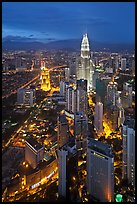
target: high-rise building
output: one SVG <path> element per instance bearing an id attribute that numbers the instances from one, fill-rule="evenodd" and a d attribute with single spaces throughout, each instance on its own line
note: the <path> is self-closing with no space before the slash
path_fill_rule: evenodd
<path id="1" fill-rule="evenodd" d="M 127 103 L 127 107 L 132 107 L 132 85 L 126 82 L 126 83 L 123 84 L 123 100 L 122 100 L 124 104 L 124 101 L 128 102 Z M 125 99 L 127 100 L 124 100 Z"/>
<path id="2" fill-rule="evenodd" d="M 122 58 L 121 61 L 121 67 L 122 71 L 125 71 L 127 67 L 125 66 L 127 65 L 126 58 Z"/>
<path id="3" fill-rule="evenodd" d="M 77 110 L 77 91 L 78 90 L 74 89 L 72 91 L 72 111 L 74 114 Z"/>
<path id="4" fill-rule="evenodd" d="M 25 142 L 25 161 L 27 161 L 33 169 L 35 169 L 39 163 L 39 162 L 43 160 L 44 156 L 44 147 L 39 143 L 32 137 L 29 137 Z"/>
<path id="5" fill-rule="evenodd" d="M 68 82 L 69 82 L 70 78 L 70 68 L 66 67 L 68 68 L 65 68 L 65 81 Z"/>
<path id="6" fill-rule="evenodd" d="M 24 103 L 24 96 L 25 90 L 23 89 L 18 89 L 17 94 L 17 104 L 23 105 Z"/>
<path id="7" fill-rule="evenodd" d="M 77 163 L 76 156 L 76 149 L 75 144 L 71 142 L 65 145 L 57 150 L 58 156 L 58 189 L 59 195 L 65 198 L 70 201 L 71 200 L 70 196 L 71 197 L 73 193 L 70 189 L 70 188 L 74 187 L 74 183 L 73 178 L 76 178 L 77 172 L 77 168 L 76 161 Z"/>
<path id="8" fill-rule="evenodd" d="M 78 157 L 82 157 L 80 156 L 84 157 L 85 152 L 86 154 L 87 142 L 88 126 L 88 121 L 87 117 L 80 112 L 76 112 L 74 115 L 74 128 L 75 142 L 78 153 Z"/>
<path id="9" fill-rule="evenodd" d="M 118 127 L 123 126 L 125 119 L 124 108 L 123 107 L 119 107 L 119 111 L 118 122 Z"/>
<path id="10" fill-rule="evenodd" d="M 97 132 L 99 133 L 103 132 L 103 104 L 101 102 L 97 102 L 95 105 L 95 110 L 94 121 L 94 125 L 96 129 Z"/>
<path id="11" fill-rule="evenodd" d="M 66 115 L 64 114 L 60 114 L 62 115 L 59 115 L 57 120 L 58 132 L 58 146 L 61 147 L 67 143 L 69 139 L 68 130 L 69 132 L 68 120 L 67 122 Z"/>
<path id="12" fill-rule="evenodd" d="M 72 87 L 68 87 L 66 91 L 66 110 L 70 112 L 72 112 L 72 93 L 74 89 Z"/>
<path id="13" fill-rule="evenodd" d="M 112 152 L 111 146 L 110 146 L 99 141 L 93 140 L 95 139 L 90 138 L 88 142 L 87 153 L 87 190 L 90 195 L 96 198 L 101 202 L 113 202 L 114 200 L 114 158 Z"/>
<path id="14" fill-rule="evenodd" d="M 33 89 L 29 89 L 25 88 L 27 89 L 18 89 L 17 94 L 17 103 L 20 105 L 25 105 L 27 107 L 32 107 L 35 102 L 36 97 L 35 96 L 35 90 Z"/>
<path id="15" fill-rule="evenodd" d="M 63 81 L 64 80 L 60 81 L 60 95 L 65 97 L 66 100 L 66 93 L 67 89 L 69 86 L 70 85 L 69 82 Z"/>
<path id="16" fill-rule="evenodd" d="M 45 63 L 43 60 L 41 63 L 41 89 L 45 91 L 49 91 L 51 89 L 50 84 L 50 76 L 48 68 L 45 67 Z"/>
<path id="17" fill-rule="evenodd" d="M 124 179 L 128 179 L 128 182 L 132 184 L 135 188 L 135 120 L 130 118 L 131 117 L 126 117 L 123 127 L 123 132 L 122 130 L 123 136 L 123 167 L 122 176 Z"/>
<path id="18" fill-rule="evenodd" d="M 87 34 L 86 34 L 84 35 L 83 36 L 83 37 L 81 45 L 81 62 L 80 66 L 77 67 L 77 80 L 82 79 L 86 79 L 87 81 L 87 90 L 93 89 L 93 77 L 94 69 L 93 71 L 94 66 L 93 68 L 93 63 L 91 59 L 90 53 L 89 42 Z"/>
<path id="19" fill-rule="evenodd" d="M 108 83 L 107 90 L 107 101 L 111 104 L 116 105 L 116 101 L 117 87 L 117 82 L 111 81 Z"/>
<path id="20" fill-rule="evenodd" d="M 88 104 L 87 91 L 87 80 L 80 79 L 82 80 L 77 80 L 77 111 L 79 112 L 83 112 L 83 114 L 87 115 Z"/>
<path id="21" fill-rule="evenodd" d="M 64 196 L 62 197 L 66 197 L 66 178 L 67 180 L 66 175 L 66 166 L 67 158 L 66 158 L 68 154 L 68 150 L 62 148 L 58 150 L 58 175 L 59 173 L 58 178 L 59 176 L 58 185 L 58 189 L 59 195 Z"/>

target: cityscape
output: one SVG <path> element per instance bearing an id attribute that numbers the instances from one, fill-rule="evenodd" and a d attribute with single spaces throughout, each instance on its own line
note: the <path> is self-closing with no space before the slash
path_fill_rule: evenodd
<path id="1" fill-rule="evenodd" d="M 135 202 L 135 48 L 134 35 L 135 17 L 134 10 L 135 6 L 134 2 L 58 2 L 2 2 L 2 46 L 2 164 L 2 202 L 118 202 Z M 122 22 L 123 14 L 128 25 Z M 100 19 L 108 19 L 111 24 Z M 96 22 L 89 23 L 88 18 Z M 97 36 L 94 38 L 92 32 Z M 106 30 L 107 26 L 111 29 Z M 93 49 L 92 43 L 95 45 Z"/>

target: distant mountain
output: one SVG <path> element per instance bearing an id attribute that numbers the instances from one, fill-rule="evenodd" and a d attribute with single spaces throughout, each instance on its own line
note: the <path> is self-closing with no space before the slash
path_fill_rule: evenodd
<path id="1" fill-rule="evenodd" d="M 72 39 L 55 41 L 44 43 L 36 41 L 32 42 L 21 41 L 21 43 L 18 39 L 18 41 L 12 41 L 7 39 L 3 41 L 2 46 L 3 50 L 7 49 L 8 50 L 27 50 L 34 49 L 32 50 L 43 49 L 63 49 L 80 50 L 81 40 L 77 39 Z M 134 45 L 130 44 L 123 44 L 107 43 L 90 41 L 90 47 L 92 51 L 105 51 L 118 52 L 127 50 L 128 52 L 132 52 L 134 49 Z"/>

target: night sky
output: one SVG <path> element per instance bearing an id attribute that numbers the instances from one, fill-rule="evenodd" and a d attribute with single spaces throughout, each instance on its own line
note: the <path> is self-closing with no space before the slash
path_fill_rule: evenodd
<path id="1" fill-rule="evenodd" d="M 134 43 L 135 33 L 135 2 L 84 2 L 56 2 L 15 2 L 2 2 L 2 32 L 3 38 L 17 38 L 21 40 L 43 41 L 44 42 L 55 40 L 68 39 L 81 39 L 82 35 L 87 32 L 91 40 L 100 42 L 123 43 Z"/>

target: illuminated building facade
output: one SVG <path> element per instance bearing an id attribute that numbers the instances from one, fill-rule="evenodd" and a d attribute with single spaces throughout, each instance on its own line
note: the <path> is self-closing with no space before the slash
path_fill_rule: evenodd
<path id="1" fill-rule="evenodd" d="M 88 141 L 87 156 L 87 190 L 90 195 L 96 198 L 101 202 L 113 202 L 114 200 L 114 158 L 112 154 L 111 146 L 110 146 L 99 141 L 93 140 L 95 139 L 90 138 Z"/>
<path id="2" fill-rule="evenodd" d="M 93 89 L 93 74 L 94 72 L 93 67 L 93 63 L 91 59 L 90 53 L 89 42 L 87 34 L 83 35 L 83 37 L 81 45 L 81 62 L 79 66 L 78 64 L 77 71 L 77 80 L 82 79 L 86 79 L 87 81 L 87 90 Z"/>
<path id="3" fill-rule="evenodd" d="M 124 179 L 128 179 L 128 182 L 132 184 L 135 188 L 135 120 L 127 117 L 125 120 L 123 127 L 123 132 L 122 130 L 123 136 L 123 167 L 122 176 Z"/>
<path id="4" fill-rule="evenodd" d="M 28 138 L 25 142 L 25 161 L 27 161 L 32 168 L 35 169 L 39 163 L 39 162 L 43 160 L 44 156 L 44 147 L 39 143 L 32 137 Z"/>
<path id="5" fill-rule="evenodd" d="M 65 81 L 68 82 L 69 82 L 70 78 L 70 69 L 71 68 L 67 67 L 65 69 Z"/>
<path id="6" fill-rule="evenodd" d="M 50 83 L 50 76 L 48 68 L 45 67 L 45 62 L 42 61 L 41 66 L 41 89 L 45 91 L 50 91 L 51 88 Z"/>
<path id="7" fill-rule="evenodd" d="M 97 102 L 95 105 L 95 110 L 94 121 L 94 125 L 96 129 L 97 132 L 99 133 L 103 132 L 103 104 L 101 102 Z"/>
<path id="8" fill-rule="evenodd" d="M 110 81 L 107 87 L 107 100 L 110 104 L 115 105 L 116 105 L 116 101 L 117 87 L 117 82 L 111 81 Z"/>

